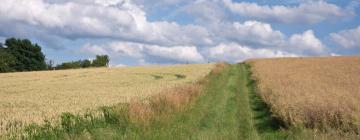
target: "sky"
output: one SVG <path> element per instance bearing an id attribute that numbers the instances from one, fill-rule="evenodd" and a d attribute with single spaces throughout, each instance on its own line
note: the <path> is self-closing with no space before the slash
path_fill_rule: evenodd
<path id="1" fill-rule="evenodd" d="M 360 0 L 211 0 L 1 0 L 0 9 L 0 42 L 4 42 L 6 38 L 14 37 L 19 38 L 27 38 L 41 46 L 47 59 L 59 64 L 66 61 L 72 61 L 82 59 L 92 59 L 96 55 L 110 55 L 110 66 L 130 66 L 162 64 L 206 63 L 210 62 L 225 61 L 233 63 L 253 58 L 289 57 L 320 56 L 360 55 Z"/>

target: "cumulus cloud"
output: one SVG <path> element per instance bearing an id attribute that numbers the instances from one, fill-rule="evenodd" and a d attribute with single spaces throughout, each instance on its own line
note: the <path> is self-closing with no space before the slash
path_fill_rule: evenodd
<path id="1" fill-rule="evenodd" d="M 195 45 L 183 46 L 166 46 L 142 43 L 119 41 L 100 46 L 94 45 L 85 45 L 82 50 L 88 50 L 89 53 L 96 52 L 100 53 L 105 52 L 110 52 L 109 54 L 113 57 L 120 56 L 135 59 L 145 64 L 144 60 L 160 63 L 192 62 L 190 63 L 204 62 L 209 59 L 209 60 L 220 61 L 220 60 L 234 62 L 242 61 L 249 58 L 268 57 L 282 57 L 303 55 L 312 54 L 323 54 L 326 47 L 314 34 L 312 30 L 305 31 L 304 33 L 291 35 L 289 38 L 279 31 L 273 29 L 270 24 L 256 21 L 247 21 L 243 23 L 235 22 L 231 24 L 225 24 L 212 29 L 220 29 L 218 30 L 209 30 L 220 37 L 216 38 L 223 38 L 221 41 L 217 40 L 215 45 L 210 45 L 202 48 L 200 52 Z"/>
<path id="2" fill-rule="evenodd" d="M 179 46 L 169 47 L 137 43 L 129 42 L 113 42 L 108 44 L 100 46 L 96 45 L 84 45 L 82 49 L 90 52 L 97 52 L 93 50 L 97 50 L 100 52 L 106 51 L 110 57 L 124 57 L 131 58 L 138 62 L 141 65 L 145 65 L 151 63 L 197 63 L 206 62 L 206 60 L 215 61 L 241 62 L 247 59 L 254 58 L 260 58 L 283 57 L 296 57 L 300 55 L 276 49 L 260 48 L 258 49 L 243 45 L 234 42 L 228 43 L 222 43 L 215 46 L 206 48 L 205 47 L 203 51 L 199 51 L 195 46 Z"/>
<path id="3" fill-rule="evenodd" d="M 316 1 L 309 1 L 301 3 L 297 6 L 290 6 L 278 5 L 272 6 L 264 5 L 260 5 L 256 3 L 242 2 L 234 2 L 231 0 L 223 0 L 224 5 L 232 12 L 242 16 L 247 17 L 268 21 L 286 23 L 308 23 L 312 24 L 331 19 L 335 19 L 352 16 L 354 15 L 354 11 L 348 9 L 342 8 L 334 4 L 328 3 L 322 0 Z"/>
<path id="4" fill-rule="evenodd" d="M 336 43 L 341 46 L 345 48 L 360 48 L 360 26 L 357 26 L 359 27 L 353 29 L 345 30 L 335 33 L 330 34 L 331 39 Z"/>
<path id="5" fill-rule="evenodd" d="M 325 47 L 321 41 L 315 36 L 312 30 L 308 30 L 301 34 L 295 34 L 290 37 L 289 41 L 291 49 L 295 50 L 296 51 L 309 52 L 318 53 L 323 53 L 325 49 Z"/>
<path id="6" fill-rule="evenodd" d="M 166 58 L 170 60 L 173 60 L 183 62 L 204 62 L 204 59 L 202 55 L 198 52 L 196 47 L 194 46 L 183 46 L 167 47 L 154 46 L 150 47 L 146 47 L 147 51 L 147 54 L 158 57 L 162 58 Z"/>
<path id="7" fill-rule="evenodd" d="M 267 49 L 261 48 L 263 49 L 256 49 L 246 46 L 241 45 L 236 43 L 223 43 L 213 47 L 209 48 L 206 52 L 206 54 L 209 58 L 210 60 L 219 61 L 237 62 L 241 62 L 247 59 L 252 58 L 261 58 L 280 57 L 297 57 L 298 55 L 278 50 Z"/>
<path id="8" fill-rule="evenodd" d="M 155 43 L 165 45 L 178 45 L 201 44 L 205 44 L 209 43 L 208 33 L 206 29 L 200 26 L 194 25 L 190 25 L 182 26 L 174 22 L 159 21 L 155 22 L 148 21 L 146 14 L 140 6 L 135 4 L 131 0 L 93 1 L 58 1 L 54 0 L 50 2 L 42 0 L 20 0 L 16 1 L 10 0 L 3 0 L 0 6 L 0 23 L 2 26 L 0 33 L 7 35 L 12 34 L 22 34 L 12 30 L 15 28 L 21 28 L 23 32 L 32 32 L 28 30 L 36 30 L 40 33 L 47 35 L 54 35 L 70 39 L 83 38 L 111 38 L 129 41 L 133 41 L 151 43 Z"/>
<path id="9" fill-rule="evenodd" d="M 172 5 L 177 5 L 181 3 L 187 3 L 193 1 L 191 0 L 158 0 L 154 1 L 144 0 L 134 0 L 135 2 L 139 4 L 146 5 L 148 7 L 153 8 L 157 8 Z"/>
<path id="10" fill-rule="evenodd" d="M 124 56 L 135 58 L 140 58 L 144 57 L 143 50 L 144 52 L 144 46 L 145 44 L 136 43 L 124 42 L 113 42 L 111 43 L 110 43 L 104 48 L 108 47 L 111 51 L 115 53 L 115 55 Z"/>
<path id="11" fill-rule="evenodd" d="M 81 52 L 88 53 L 89 53 L 93 55 L 105 55 L 109 53 L 103 48 L 97 45 L 86 44 L 81 48 Z"/>
<path id="12" fill-rule="evenodd" d="M 316 54 L 316 55 L 325 53 L 326 47 L 321 40 L 317 38 L 312 30 L 308 30 L 303 33 L 298 34 L 294 34 L 288 37 L 280 31 L 274 30 L 270 24 L 262 22 L 256 21 L 246 21 L 242 23 L 235 22 L 231 24 L 223 24 L 218 26 L 218 28 L 212 28 L 215 29 L 219 29 L 214 31 L 214 33 L 224 38 L 220 43 L 227 42 L 233 42 L 254 48 L 265 48 L 270 49 L 279 48 L 286 51 L 304 54 Z"/>
<path id="13" fill-rule="evenodd" d="M 200 54 L 195 46 L 170 46 L 172 47 L 155 45 L 137 43 L 129 42 L 113 42 L 106 45 L 101 46 L 95 45 L 86 45 L 82 47 L 83 50 L 87 50 L 91 53 L 93 50 L 97 50 L 101 52 L 100 50 L 105 50 L 112 57 L 120 56 L 121 57 L 129 57 L 145 63 L 144 60 L 154 62 L 174 63 L 178 62 L 183 63 L 187 62 L 194 63 L 198 63 L 206 61 L 201 54 Z"/>
<path id="14" fill-rule="evenodd" d="M 142 65 L 152 63 L 183 63 L 187 62 L 194 63 L 206 62 L 207 59 L 218 60 L 224 60 L 234 62 L 254 57 L 271 57 L 294 56 L 298 54 L 321 54 L 326 50 L 325 46 L 314 34 L 312 30 L 293 35 L 284 33 L 265 21 L 277 21 L 285 23 L 303 22 L 308 23 L 320 22 L 328 19 L 348 16 L 349 12 L 335 5 L 322 1 L 305 2 L 297 6 L 261 6 L 254 3 L 238 2 L 233 2 L 229 0 L 161 0 L 157 1 L 137 0 L 15 0 L 2 0 L 0 7 L 0 36 L 12 37 L 11 36 L 35 39 L 45 46 L 56 48 L 63 43 L 68 46 L 83 45 L 79 51 L 77 47 L 67 49 L 89 55 L 106 54 L 110 55 L 111 59 L 122 64 L 136 63 Z M 184 12 L 189 16 L 193 16 L 194 21 L 169 21 L 147 15 L 147 9 L 149 5 L 153 7 L 169 6 L 174 8 L 180 5 L 180 12 Z M 224 3 L 231 11 L 240 15 L 251 17 L 250 21 L 235 21 L 238 19 L 231 19 L 221 3 Z M 349 39 L 344 33 L 335 33 L 344 38 Z M 163 16 L 163 13 L 154 16 Z M 190 5 L 181 5 L 185 3 Z"/>
<path id="15" fill-rule="evenodd" d="M 215 31 L 216 33 L 226 37 L 227 41 L 234 42 L 234 41 L 243 44 L 247 44 L 247 45 L 264 47 L 273 46 L 278 46 L 284 43 L 285 39 L 285 35 L 279 31 L 273 30 L 270 24 L 265 23 L 256 21 L 247 21 L 243 23 L 235 22 L 230 25 L 224 24 L 220 27 L 218 31 Z"/>

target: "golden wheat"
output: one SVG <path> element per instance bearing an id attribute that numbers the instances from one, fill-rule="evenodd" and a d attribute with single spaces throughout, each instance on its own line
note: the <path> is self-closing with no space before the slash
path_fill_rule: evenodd
<path id="1" fill-rule="evenodd" d="M 12 131 L 10 129 L 21 127 L 30 123 L 41 123 L 46 119 L 50 120 L 55 118 L 63 112 L 80 113 L 88 109 L 94 109 L 100 106 L 110 106 L 119 103 L 128 102 L 134 100 L 144 99 L 148 97 L 170 88 L 187 83 L 193 83 L 208 74 L 212 68 L 214 64 L 200 64 L 196 65 L 153 66 L 141 67 L 115 68 L 102 68 L 58 71 L 30 72 L 16 73 L 0 74 L 0 132 Z"/>
<path id="2" fill-rule="evenodd" d="M 360 126 L 360 57 L 330 57 L 326 58 L 287 58 L 251 60 L 247 61 L 252 67 L 253 77 L 257 82 L 260 95 L 271 107 L 273 112 L 286 122 L 295 125 L 303 125 L 314 128 L 333 128 L 345 130 L 353 130 L 359 132 Z"/>

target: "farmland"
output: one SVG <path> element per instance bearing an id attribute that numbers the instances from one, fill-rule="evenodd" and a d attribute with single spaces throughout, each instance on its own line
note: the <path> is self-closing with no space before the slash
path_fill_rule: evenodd
<path id="1" fill-rule="evenodd" d="M 360 57 L 328 57 L 326 58 L 288 58 L 266 59 L 251 60 L 246 62 L 252 66 L 253 77 L 257 82 L 258 92 L 264 101 L 271 106 L 272 112 L 287 124 L 293 126 L 299 126 L 316 129 L 325 130 L 334 130 L 342 132 L 360 133 Z"/>
<path id="2" fill-rule="evenodd" d="M 256 59 L 237 64 L 218 63 L 218 64 L 160 66 L 140 67 L 85 69 L 61 71 L 16 73 L 2 74 L 0 78 L 8 79 L 1 88 L 2 96 L 7 98 L 0 101 L 7 104 L 1 106 L 3 111 L 11 115 L 3 116 L 3 125 L 4 129 L 15 124 L 4 125 L 17 119 L 25 123 L 18 127 L 24 128 L 14 133 L 9 133 L 0 138 L 25 139 L 249 139 L 253 140 L 290 139 L 359 139 L 359 83 L 360 61 L 359 57 L 329 57 L 327 58 L 292 58 Z M 54 117 L 56 121 L 45 121 Z M 26 125 L 33 121 L 37 124 Z M 46 90 L 52 91 L 50 95 Z"/>
<path id="3" fill-rule="evenodd" d="M 213 66 L 212 64 L 200 64 L 198 65 L 185 65 L 163 66 L 130 67 L 124 68 L 100 68 L 71 70 L 14 73 L 0 74 L 0 132 L 5 132 L 10 123 L 19 122 L 21 126 L 32 123 L 40 124 L 45 120 L 51 120 L 58 117 L 62 112 L 68 112 L 76 114 L 83 112 L 88 109 L 95 109 L 101 106 L 111 106 L 120 103 L 128 102 L 134 100 L 138 100 L 145 99 L 158 93 L 163 90 L 188 83 L 192 83 L 208 74 Z"/>
<path id="4" fill-rule="evenodd" d="M 61 123 L 56 125 L 52 124 L 37 125 L 28 127 L 22 135 L 24 139 L 249 139 L 253 140 L 302 139 L 314 139 L 318 140 L 339 139 L 358 139 L 358 136 L 345 134 L 333 133 L 295 126 L 285 126 L 281 121 L 274 117 L 269 107 L 256 93 L 255 83 L 250 78 L 251 73 L 248 66 L 244 64 L 236 64 L 232 65 L 223 65 L 221 69 L 216 69 L 220 66 L 218 64 L 209 75 L 199 82 L 175 89 L 166 94 L 149 98 L 148 102 L 131 102 L 128 104 L 121 104 L 101 109 L 100 116 L 92 114 L 78 115 L 74 115 L 66 113 L 61 115 Z"/>

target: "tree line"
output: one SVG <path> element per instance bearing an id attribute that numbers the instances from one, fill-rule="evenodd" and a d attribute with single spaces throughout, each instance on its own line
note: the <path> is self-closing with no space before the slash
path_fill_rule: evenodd
<path id="1" fill-rule="evenodd" d="M 65 62 L 61 64 L 54 67 L 50 64 L 48 64 L 48 66 L 49 68 L 58 70 L 71 69 L 85 68 L 94 67 L 108 67 L 109 62 L 110 60 L 108 56 L 109 55 L 97 55 L 95 59 L 92 61 L 86 59 L 84 60 L 73 61 L 69 62 Z"/>
<path id="2" fill-rule="evenodd" d="M 48 61 L 46 64 L 46 59 L 43 53 L 41 48 L 37 43 L 33 44 L 29 39 L 22 39 L 10 38 L 5 41 L 4 45 L 0 43 L 0 73 L 7 72 L 16 72 L 31 71 L 52 70 L 84 68 L 95 67 L 107 67 L 109 63 L 110 59 L 107 55 L 97 55 L 93 61 L 87 60 L 82 60 L 69 62 L 65 62 L 61 64 L 54 66 L 54 61 Z"/>

